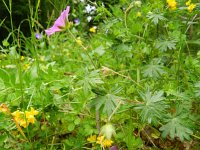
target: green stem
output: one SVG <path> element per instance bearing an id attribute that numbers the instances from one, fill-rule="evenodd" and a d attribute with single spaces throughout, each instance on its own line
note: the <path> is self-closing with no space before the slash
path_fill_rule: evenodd
<path id="1" fill-rule="evenodd" d="M 78 44 L 83 48 L 84 53 L 87 55 L 90 60 L 90 61 L 95 69 L 97 69 L 97 67 L 91 57 L 87 51 L 87 48 L 81 43 Z M 72 32 L 71 34 L 71 32 L 68 28 L 68 31 L 74 40 L 77 42 L 77 40 L 75 36 L 74 36 Z"/>
<path id="2" fill-rule="evenodd" d="M 91 63 L 96 70 L 97 68 L 97 67 L 91 57 L 87 51 L 87 49 L 83 44 L 79 42 L 79 44 L 83 49 L 84 52 L 88 57 L 89 58 Z M 96 110 L 96 117 L 95 115 L 96 121 L 96 127 L 99 133 L 100 133 L 100 127 L 101 129 L 100 124 L 100 114 L 99 110 Z M 72 32 L 68 29 L 67 29 L 70 34 L 74 40 L 78 43 L 76 37 L 72 34 L 74 33 L 70 33 Z"/>

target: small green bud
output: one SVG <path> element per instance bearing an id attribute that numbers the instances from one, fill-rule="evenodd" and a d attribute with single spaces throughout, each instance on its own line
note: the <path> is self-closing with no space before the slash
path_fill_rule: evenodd
<path id="1" fill-rule="evenodd" d="M 102 127 L 100 133 L 102 135 L 106 137 L 106 139 L 111 139 L 112 135 L 115 135 L 116 134 L 114 126 L 111 124 L 109 123 L 103 126 Z"/>
<path id="2" fill-rule="evenodd" d="M 135 1 L 134 4 L 136 7 L 141 7 L 142 2 L 140 1 Z"/>

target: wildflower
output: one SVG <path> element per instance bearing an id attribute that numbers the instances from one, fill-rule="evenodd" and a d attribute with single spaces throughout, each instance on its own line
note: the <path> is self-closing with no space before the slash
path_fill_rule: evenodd
<path id="1" fill-rule="evenodd" d="M 103 75 L 108 75 L 112 73 L 111 69 L 107 67 L 103 66 L 102 65 L 102 70 L 101 68 Z"/>
<path id="2" fill-rule="evenodd" d="M 97 139 L 96 143 L 101 145 L 101 147 L 108 147 L 112 146 L 113 141 L 109 139 L 105 139 L 104 136 L 101 136 L 97 137 Z"/>
<path id="3" fill-rule="evenodd" d="M 23 66 L 23 70 L 27 70 L 30 66 L 30 64 L 24 64 Z"/>
<path id="4" fill-rule="evenodd" d="M 39 39 L 37 40 L 42 39 L 42 35 L 39 33 L 35 33 L 36 40 L 37 39 Z"/>
<path id="5" fill-rule="evenodd" d="M 108 150 L 118 150 L 118 147 L 115 145 L 109 148 L 111 149 Z"/>
<path id="6" fill-rule="evenodd" d="M 76 26 L 80 24 L 80 21 L 77 17 L 75 20 L 74 18 L 74 23 Z"/>
<path id="7" fill-rule="evenodd" d="M 34 124 L 35 123 L 35 119 L 33 114 L 31 112 L 27 111 L 25 112 L 25 116 L 26 118 L 28 123 L 30 123 Z"/>
<path id="8" fill-rule="evenodd" d="M 96 143 L 101 145 L 103 148 L 103 144 L 104 136 L 100 136 L 96 138 L 98 139 L 97 140 Z"/>
<path id="9" fill-rule="evenodd" d="M 96 142 L 96 135 L 91 135 L 88 139 L 87 137 L 87 141 L 91 143 Z"/>
<path id="10" fill-rule="evenodd" d="M 141 12 L 137 12 L 136 16 L 139 17 L 141 17 Z"/>
<path id="11" fill-rule="evenodd" d="M 189 0 L 186 2 L 186 6 L 189 6 L 191 4 L 191 0 Z"/>
<path id="12" fill-rule="evenodd" d="M 108 124 L 104 125 L 101 129 L 101 130 L 100 134 L 104 135 L 106 138 L 107 139 L 111 139 L 112 135 L 113 135 L 117 134 L 115 133 L 115 129 L 113 125 L 111 124 Z"/>
<path id="13" fill-rule="evenodd" d="M 19 120 L 21 121 L 17 120 L 19 123 L 19 125 L 25 128 L 27 128 L 29 124 L 30 123 L 25 120 Z"/>
<path id="14" fill-rule="evenodd" d="M 24 56 L 21 56 L 20 60 L 22 61 L 26 58 Z"/>
<path id="15" fill-rule="evenodd" d="M 20 120 L 21 118 L 21 112 L 18 110 L 10 114 L 17 120 Z"/>
<path id="16" fill-rule="evenodd" d="M 29 111 L 25 111 L 25 113 L 18 110 L 10 114 L 14 117 L 14 118 L 17 123 L 21 126 L 25 128 L 27 128 L 30 123 L 33 124 L 34 124 L 36 120 L 34 116 L 38 114 L 39 112 L 33 108 L 31 106 L 31 110 Z"/>
<path id="17" fill-rule="evenodd" d="M 83 42 L 82 42 L 80 38 L 77 38 L 76 41 L 78 45 L 82 45 Z"/>
<path id="18" fill-rule="evenodd" d="M 191 13 L 196 6 L 196 4 L 193 4 L 193 3 L 189 5 L 187 9 L 188 9 L 189 13 L 190 11 Z"/>
<path id="19" fill-rule="evenodd" d="M 141 7 L 141 3 L 142 5 L 141 1 L 135 1 L 134 4 L 135 6 L 140 7 Z"/>
<path id="20" fill-rule="evenodd" d="M 108 147 L 112 146 L 113 141 L 108 139 L 105 139 L 103 142 L 103 146 L 106 147 Z"/>
<path id="21" fill-rule="evenodd" d="M 95 33 L 97 28 L 98 27 L 94 26 L 90 28 L 89 31 L 93 33 Z"/>
<path id="22" fill-rule="evenodd" d="M 8 113 L 9 111 L 6 104 L 1 104 L 0 107 L 0 112 L 4 113 Z"/>
<path id="23" fill-rule="evenodd" d="M 31 113 L 33 115 L 38 115 L 39 112 L 32 107 L 31 108 L 30 114 Z"/>
<path id="24" fill-rule="evenodd" d="M 57 19 L 52 27 L 46 30 L 45 29 L 45 33 L 49 36 L 55 33 L 56 32 L 62 31 L 64 27 L 65 29 L 66 25 L 66 24 L 68 20 L 69 10 L 70 12 L 70 6 L 67 6 L 66 11 L 65 9 Z"/>
<path id="25" fill-rule="evenodd" d="M 171 10 L 175 10 L 176 8 L 177 3 L 176 0 L 167 0 L 168 5 Z"/>
<path id="26" fill-rule="evenodd" d="M 90 16 L 89 17 L 88 15 L 87 20 L 89 23 L 92 19 L 92 17 Z"/>
<path id="27" fill-rule="evenodd" d="M 96 7 L 94 6 L 92 6 L 88 4 L 87 5 L 85 8 L 85 12 L 89 14 L 95 13 L 93 12 L 96 11 Z"/>

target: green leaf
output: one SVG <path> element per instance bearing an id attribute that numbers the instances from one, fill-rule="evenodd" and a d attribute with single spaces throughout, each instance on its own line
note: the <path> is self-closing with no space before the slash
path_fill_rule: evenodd
<path id="1" fill-rule="evenodd" d="M 8 41 L 6 39 L 2 41 L 3 46 L 4 46 L 6 47 L 10 45 Z"/>
<path id="2" fill-rule="evenodd" d="M 103 108 L 103 112 L 107 114 L 108 116 L 111 115 L 111 114 L 117 105 L 118 104 L 118 100 L 122 99 L 121 98 L 117 96 L 111 94 L 107 94 L 104 96 L 97 96 L 96 98 L 92 99 L 93 103 L 94 106 L 95 104 L 96 110 L 100 110 L 98 109 Z"/>
<path id="3" fill-rule="evenodd" d="M 93 52 L 99 54 L 97 55 L 102 56 L 105 52 L 105 50 L 103 46 L 101 44 L 100 46 L 96 48 Z"/>
<path id="4" fill-rule="evenodd" d="M 1 136 L 0 134 L 0 144 L 1 144 L 7 139 L 7 135 L 6 134 L 2 134 Z"/>
<path id="5" fill-rule="evenodd" d="M 76 118 L 74 121 L 75 126 L 76 125 L 80 124 L 81 120 L 80 118 Z"/>
<path id="6" fill-rule="evenodd" d="M 81 76 L 79 81 L 77 83 L 78 85 L 83 87 L 84 92 L 87 93 L 93 88 L 91 87 L 95 87 L 98 86 L 98 85 L 103 83 L 103 82 L 99 76 L 99 70 L 95 70 L 91 72 L 89 72 L 86 68 L 84 76 Z"/>
<path id="7" fill-rule="evenodd" d="M 170 40 L 164 39 L 166 40 L 161 40 L 157 41 L 155 47 L 161 51 L 164 52 L 168 50 L 168 49 L 171 50 L 176 49 L 176 45 L 177 41 L 175 40 Z"/>
<path id="8" fill-rule="evenodd" d="M 3 90 L 5 87 L 4 81 L 0 78 L 0 90 Z"/>
<path id="9" fill-rule="evenodd" d="M 165 14 L 161 13 L 158 13 L 158 14 L 150 12 L 150 13 L 147 14 L 147 18 L 151 20 L 151 22 L 152 22 L 156 25 L 160 22 L 158 21 L 162 21 L 167 19 L 163 16 Z"/>
<path id="10" fill-rule="evenodd" d="M 179 137 L 182 142 L 185 139 L 190 140 L 190 136 L 193 132 L 192 130 L 185 125 L 184 120 L 186 119 L 181 113 L 180 115 L 174 116 L 168 115 L 167 123 L 160 128 L 160 131 L 162 131 L 162 137 L 166 138 L 168 134 L 170 137 L 170 138 L 174 139 L 175 137 Z"/>
<path id="11" fill-rule="evenodd" d="M 135 137 L 133 133 L 133 132 L 135 129 L 136 128 L 133 122 L 129 120 L 129 122 L 125 125 L 125 129 L 123 133 L 123 139 L 126 144 L 127 148 L 131 150 L 134 149 L 134 150 L 142 148 L 143 142 L 141 138 L 139 137 Z"/>
<path id="12" fill-rule="evenodd" d="M 142 72 L 145 78 L 146 77 L 155 78 L 155 79 L 161 76 L 161 75 L 166 73 L 165 69 L 164 71 L 164 66 L 160 65 L 159 64 L 159 60 L 154 59 L 149 65 L 144 66 L 144 70 Z"/>
<path id="13" fill-rule="evenodd" d="M 151 122 L 155 123 L 159 122 L 159 119 L 161 119 L 165 113 L 165 109 L 168 107 L 166 103 L 164 102 L 163 91 L 157 91 L 153 93 L 148 89 L 146 92 L 146 93 L 139 92 L 141 99 L 142 97 L 143 102 L 142 104 L 138 104 L 135 108 L 137 110 L 141 110 L 140 115 L 142 122 L 146 122 L 151 123 Z"/>
<path id="14" fill-rule="evenodd" d="M 70 123 L 68 126 L 68 129 L 70 132 L 74 130 L 75 126 L 75 124 L 74 123 Z"/>
<path id="15" fill-rule="evenodd" d="M 91 107 L 95 107 L 97 109 L 95 110 L 99 110 L 102 109 L 103 113 L 105 113 L 109 116 L 110 116 L 118 104 L 120 100 L 121 100 L 124 98 L 114 95 L 120 92 L 121 88 L 117 88 L 119 89 L 115 89 L 109 93 L 102 95 L 98 95 L 94 98 L 92 100 L 90 104 Z"/>
<path id="16" fill-rule="evenodd" d="M 195 85 L 195 96 L 198 97 L 200 96 L 200 81 L 196 82 L 198 83 L 195 83 L 194 87 Z"/>

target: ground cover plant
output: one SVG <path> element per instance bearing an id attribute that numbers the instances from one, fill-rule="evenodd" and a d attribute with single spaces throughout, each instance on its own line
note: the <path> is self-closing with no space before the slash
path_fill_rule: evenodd
<path id="1" fill-rule="evenodd" d="M 0 46 L 0 149 L 35 150 L 57 149 L 70 150 L 90 149 L 97 150 L 110 150 L 165 149 L 196 150 L 200 149 L 200 135 L 199 131 L 200 119 L 200 78 L 200 14 L 200 3 L 196 0 L 170 0 L 164 1 L 160 0 L 138 1 L 134 0 L 104 1 L 98 1 L 76 0 L 63 2 L 58 15 L 53 18 L 53 10 L 45 27 L 40 17 L 40 12 L 41 1 L 39 0 L 34 5 L 29 2 L 30 14 L 28 18 L 31 35 L 27 37 L 21 30 L 21 26 L 15 28 L 12 24 L 12 0 L 2 1 L 10 16 L 11 28 L 8 36 L 2 42 Z M 1 20 L 0 26 L 3 26 L 5 20 Z"/>

